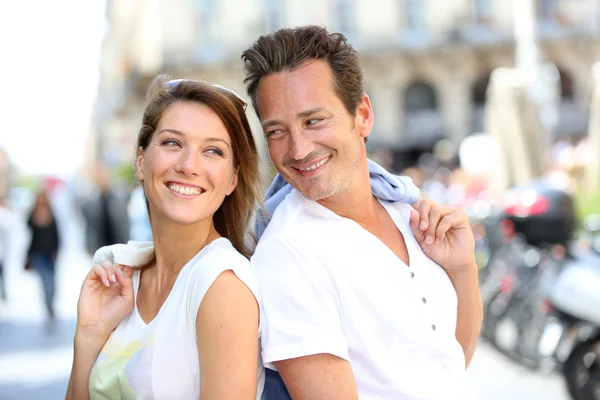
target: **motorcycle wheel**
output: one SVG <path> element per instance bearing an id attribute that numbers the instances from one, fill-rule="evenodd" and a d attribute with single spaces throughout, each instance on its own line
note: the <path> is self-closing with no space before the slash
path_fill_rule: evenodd
<path id="1" fill-rule="evenodd" d="M 511 295 L 509 294 L 498 291 L 491 298 L 484 311 L 484 317 L 482 327 L 482 336 L 490 343 L 495 346 L 496 344 L 496 330 L 499 322 L 507 311 Z"/>
<path id="2" fill-rule="evenodd" d="M 506 310 L 498 319 L 496 324 L 493 343 L 495 348 L 502 353 L 508 356 L 516 362 L 523 364 L 522 360 L 519 353 L 519 347 L 522 340 L 522 331 L 524 323 L 521 317 L 525 305 L 522 299 L 515 296 L 511 298 L 506 306 Z"/>
<path id="3" fill-rule="evenodd" d="M 563 365 L 563 374 L 565 378 L 567 387 L 572 399 L 579 400 L 600 400 L 600 359 L 595 350 L 597 340 L 591 340 L 578 344 L 573 350 Z"/>
<path id="4" fill-rule="evenodd" d="M 523 364 L 544 374 L 548 374 L 555 371 L 559 365 L 555 356 L 557 348 L 562 336 L 562 334 L 556 340 L 556 344 L 553 348 L 551 354 L 542 354 L 540 348 L 546 329 L 552 320 L 546 315 L 534 314 L 530 320 L 525 325 L 524 329 L 521 331 L 518 352 Z M 558 329 L 565 330 L 562 327 Z"/>

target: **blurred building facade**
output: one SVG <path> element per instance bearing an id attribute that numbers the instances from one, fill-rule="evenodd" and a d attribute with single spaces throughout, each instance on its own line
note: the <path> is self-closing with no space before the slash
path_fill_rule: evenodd
<path id="1" fill-rule="evenodd" d="M 95 152 L 110 163 L 133 162 L 136 135 L 141 119 L 145 91 L 152 78 L 160 71 L 179 77 L 206 79 L 230 87 L 245 97 L 240 53 L 261 34 L 282 27 L 312 23 L 324 25 L 331 31 L 340 31 L 347 35 L 360 53 L 368 93 L 372 100 L 376 116 L 375 129 L 369 141 L 370 150 L 386 149 L 394 151 L 398 169 L 411 164 L 422 151 L 429 149 L 442 137 L 458 143 L 467 136 L 482 131 L 486 91 L 491 71 L 499 67 L 514 67 L 515 49 L 513 25 L 519 2 L 500 0 L 140 0 L 121 1 L 107 0 L 107 32 L 103 45 L 100 81 L 93 125 Z M 600 53 L 600 2 L 593 0 L 536 0 L 537 30 L 544 58 L 558 67 L 561 77 L 561 99 L 556 136 L 583 135 L 587 132 L 589 111 L 586 105 L 586 86 L 590 70 Z M 261 131 L 253 112 L 249 110 L 258 142 L 264 144 Z"/>

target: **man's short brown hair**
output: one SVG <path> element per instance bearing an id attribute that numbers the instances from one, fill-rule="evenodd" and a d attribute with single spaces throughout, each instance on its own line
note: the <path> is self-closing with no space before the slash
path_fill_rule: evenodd
<path id="1" fill-rule="evenodd" d="M 257 88 L 262 77 L 285 71 L 291 71 L 302 66 L 306 63 L 315 60 L 324 60 L 330 67 L 333 75 L 334 89 L 349 113 L 354 115 L 365 91 L 362 72 L 359 63 L 359 55 L 349 42 L 345 36 L 340 33 L 330 33 L 323 27 L 311 25 L 294 28 L 283 28 L 268 34 L 260 36 L 252 46 L 243 52 L 242 59 L 244 63 L 246 75 L 244 82 L 256 113 L 260 119 L 257 102 Z"/>

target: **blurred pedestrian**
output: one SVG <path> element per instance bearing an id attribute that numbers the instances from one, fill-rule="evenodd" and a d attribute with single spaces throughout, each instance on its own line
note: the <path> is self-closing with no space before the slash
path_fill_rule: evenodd
<path id="1" fill-rule="evenodd" d="M 11 223 L 12 216 L 9 210 L 4 205 L 4 200 L 0 197 L 0 298 L 5 301 L 7 297 L 6 288 L 6 284 L 4 272 L 4 268 L 6 261 L 9 247 L 9 243 Z"/>
<path id="2" fill-rule="evenodd" d="M 55 320 L 55 314 L 53 304 L 55 293 L 55 264 L 60 245 L 60 240 L 56 220 L 49 201 L 48 197 L 45 192 L 41 191 L 36 196 L 34 206 L 28 220 L 28 225 L 31 231 L 31 241 L 27 255 L 28 259 L 27 265 L 39 274 L 42 282 L 45 302 L 48 317 L 51 322 Z"/>
<path id="3" fill-rule="evenodd" d="M 152 241 L 152 233 L 145 196 L 142 185 L 138 185 L 131 193 L 128 206 L 128 212 L 130 224 L 130 240 L 141 241 Z"/>
<path id="4" fill-rule="evenodd" d="M 91 256 L 98 248 L 116 243 L 126 243 L 129 239 L 129 219 L 127 211 L 128 194 L 117 186 L 112 184 L 109 168 L 105 165 L 100 163 L 95 166 L 94 173 L 94 182 L 95 186 L 92 193 L 84 201 L 82 209 L 86 227 L 86 249 Z"/>

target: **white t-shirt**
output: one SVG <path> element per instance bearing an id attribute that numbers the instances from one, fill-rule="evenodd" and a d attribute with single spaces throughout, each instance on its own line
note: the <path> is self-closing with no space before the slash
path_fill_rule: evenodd
<path id="1" fill-rule="evenodd" d="M 136 305 L 132 311 L 116 328 L 102 350 L 90 374 L 89 389 L 91 399 L 199 399 L 200 378 L 196 331 L 196 316 L 203 297 L 217 277 L 226 270 L 232 270 L 249 288 L 258 300 L 256 278 L 246 258 L 239 254 L 227 239 L 219 238 L 207 245 L 186 264 L 180 272 L 170 293 L 155 318 L 148 325 L 141 319 Z M 264 384 L 264 371 L 259 358 L 257 398 L 260 399 Z M 129 252 L 147 252 L 147 245 L 137 246 L 135 241 L 126 245 Z M 140 274 L 137 270 L 132 277 L 136 300 L 138 291 Z M 124 245 L 118 245 L 122 254 Z"/>
<path id="2" fill-rule="evenodd" d="M 463 351 L 455 336 L 457 313 L 457 295 L 449 278 L 443 269 L 423 254 L 409 226 L 410 205 L 380 201 L 404 236 L 410 259 L 410 267 L 403 263 L 385 244 L 354 221 L 344 218 L 293 190 L 278 207 L 251 260 L 260 280 L 262 301 L 262 355 L 265 366 L 274 369 L 272 362 L 321 353 L 332 354 L 351 362 L 360 399 L 431 400 L 464 398 L 465 382 L 465 360 Z"/>

